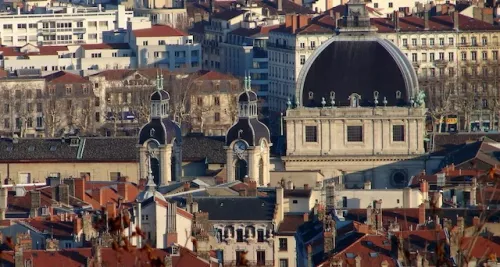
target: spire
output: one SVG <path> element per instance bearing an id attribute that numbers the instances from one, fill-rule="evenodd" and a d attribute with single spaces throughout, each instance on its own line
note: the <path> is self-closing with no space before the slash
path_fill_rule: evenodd
<path id="1" fill-rule="evenodd" d="M 244 85 L 244 90 L 247 91 L 251 91 L 251 78 L 248 72 L 245 72 Z"/>
<path id="2" fill-rule="evenodd" d="M 157 70 L 156 81 L 156 89 L 157 91 L 161 91 L 163 88 L 163 76 L 161 72 L 161 70 Z"/>

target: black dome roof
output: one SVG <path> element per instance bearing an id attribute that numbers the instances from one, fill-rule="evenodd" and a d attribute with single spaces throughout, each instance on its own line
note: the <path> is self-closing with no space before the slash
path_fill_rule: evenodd
<path id="1" fill-rule="evenodd" d="M 161 145 L 170 144 L 175 137 L 177 142 L 182 143 L 182 137 L 181 130 L 177 123 L 174 122 L 169 119 L 152 119 L 148 124 L 144 125 L 140 131 L 139 136 L 139 144 L 143 144 L 149 139 L 154 139 L 158 141 Z"/>
<path id="2" fill-rule="evenodd" d="M 307 62 L 300 75 L 298 83 L 297 95 L 300 99 L 303 106 L 310 107 L 320 107 L 323 96 L 329 106 L 331 90 L 335 92 L 336 105 L 349 105 L 348 97 L 355 92 L 361 96 L 361 105 L 373 105 L 375 91 L 379 92 L 379 104 L 386 96 L 389 106 L 403 105 L 409 102 L 409 98 L 415 94 L 418 87 L 418 80 L 411 63 L 406 57 L 392 42 L 374 37 L 359 36 L 361 37 L 336 36 L 318 48 Z M 400 98 L 396 98 L 397 90 L 401 93 Z"/>
<path id="3" fill-rule="evenodd" d="M 151 100 L 157 101 L 166 100 L 170 100 L 170 97 L 168 92 L 164 90 L 158 90 L 151 94 L 150 99 Z"/>
<path id="4" fill-rule="evenodd" d="M 230 145 L 234 141 L 238 139 L 244 140 L 251 146 L 255 146 L 259 145 L 261 139 L 265 138 L 267 142 L 270 142 L 270 134 L 269 130 L 266 125 L 261 122 L 255 118 L 239 118 L 236 124 L 233 125 L 228 131 L 226 135 L 226 145 Z"/>
<path id="5" fill-rule="evenodd" d="M 257 101 L 257 94 L 254 92 L 250 90 L 244 92 L 239 95 L 238 102 L 242 102 Z"/>

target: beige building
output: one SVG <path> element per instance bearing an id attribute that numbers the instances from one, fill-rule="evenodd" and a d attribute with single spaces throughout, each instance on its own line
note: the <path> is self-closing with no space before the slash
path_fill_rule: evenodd
<path id="1" fill-rule="evenodd" d="M 372 19 L 372 24 L 376 26 L 380 37 L 389 40 L 401 49 L 412 63 L 418 75 L 421 88 L 427 94 L 426 101 L 435 122 L 439 122 L 441 116 L 451 118 L 443 121 L 443 130 L 481 130 L 496 129 L 498 124 L 498 111 L 499 107 L 497 90 L 499 77 L 498 48 L 500 33 L 499 28 L 486 22 L 459 14 L 455 12 L 449 15 L 433 16 L 424 13 L 424 18 L 412 17 L 399 17 L 397 12 L 392 19 Z"/>
<path id="2" fill-rule="evenodd" d="M 364 3 L 357 1 L 348 4 L 349 14 L 353 12 L 361 15 L 356 19 L 347 16 L 343 26 L 343 33 L 330 39 L 318 47 L 302 69 L 296 86 L 297 107 L 291 109 L 291 102 L 285 116 L 286 125 L 287 149 L 284 159 L 287 170 L 321 170 L 327 179 L 332 178 L 350 188 L 362 187 L 365 181 L 371 181 L 373 188 L 383 188 L 404 187 L 411 176 L 416 174 L 425 167 L 423 160 L 418 158 L 424 154 L 425 109 L 416 74 L 411 63 L 393 43 L 375 36 Z"/>
<path id="3" fill-rule="evenodd" d="M 190 92 L 189 109 L 189 113 L 191 117 L 190 127 L 192 132 L 198 132 L 203 133 L 208 136 L 224 136 L 236 119 L 238 114 L 238 106 L 236 100 L 237 95 L 241 93 L 242 89 L 238 78 L 213 71 L 202 71 L 195 74 L 191 83 Z"/>

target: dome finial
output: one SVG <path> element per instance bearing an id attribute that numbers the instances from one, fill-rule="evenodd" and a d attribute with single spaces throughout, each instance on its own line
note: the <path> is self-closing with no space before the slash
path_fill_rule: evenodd
<path id="1" fill-rule="evenodd" d="M 152 173 L 151 160 L 153 154 L 154 153 L 150 151 L 145 153 L 147 154 L 148 166 L 148 182 L 146 186 L 148 192 L 149 191 L 155 191 L 156 185 L 154 181 L 154 177 Z"/>
<path id="2" fill-rule="evenodd" d="M 157 91 L 161 91 L 163 88 L 163 77 L 162 73 L 160 76 L 161 70 L 157 69 L 156 78 L 156 89 Z"/>
<path id="3" fill-rule="evenodd" d="M 245 71 L 245 80 L 244 87 L 245 91 L 251 91 L 251 80 L 250 73 L 247 71 Z"/>

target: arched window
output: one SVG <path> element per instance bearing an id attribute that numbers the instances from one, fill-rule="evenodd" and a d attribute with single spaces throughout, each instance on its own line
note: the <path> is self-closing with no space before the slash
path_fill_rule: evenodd
<path id="1" fill-rule="evenodd" d="M 260 185 L 264 185 L 264 162 L 262 157 L 259 162 L 259 183 Z"/>
<path id="2" fill-rule="evenodd" d="M 235 180 L 238 180 L 243 181 L 246 175 L 248 175 L 248 168 L 246 160 L 238 159 L 235 164 Z"/>

